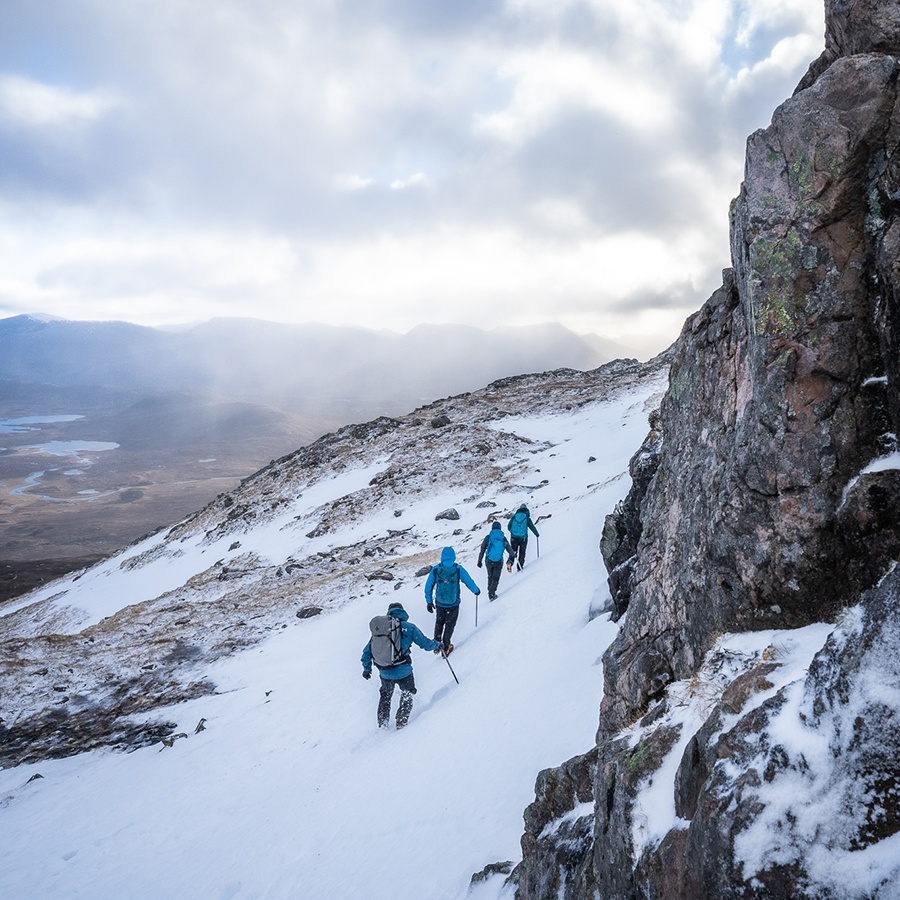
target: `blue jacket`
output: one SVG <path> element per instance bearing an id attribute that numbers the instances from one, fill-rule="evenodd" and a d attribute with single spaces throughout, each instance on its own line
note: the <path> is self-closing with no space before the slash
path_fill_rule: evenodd
<path id="1" fill-rule="evenodd" d="M 404 655 L 408 655 L 413 642 L 425 650 L 433 651 L 440 647 L 440 643 L 425 636 L 415 625 L 408 621 L 408 613 L 402 608 L 389 609 L 387 614 L 401 621 L 401 649 Z M 411 662 L 398 665 L 391 668 L 378 670 L 382 679 L 391 680 L 400 680 L 412 674 L 413 670 Z M 371 639 L 364 648 L 361 658 L 364 671 L 371 672 L 372 668 Z"/>
<path id="2" fill-rule="evenodd" d="M 476 595 L 480 594 L 480 590 L 466 570 L 456 562 L 456 554 L 452 547 L 445 547 L 442 551 L 440 564 L 432 568 L 425 585 L 424 591 L 427 604 L 433 603 L 444 608 L 458 606 L 460 602 L 460 595 L 459 582 L 464 583 L 471 592 Z M 433 596 L 437 579 L 436 570 L 441 566 L 447 568 L 454 567 L 458 569 L 459 577 L 455 586 L 454 596 L 449 599 L 445 598 L 435 600 Z"/>
<path id="3" fill-rule="evenodd" d="M 511 536 L 527 542 L 528 529 L 538 538 L 539 534 L 531 519 L 528 507 L 523 504 L 509 520 L 508 527 Z"/>

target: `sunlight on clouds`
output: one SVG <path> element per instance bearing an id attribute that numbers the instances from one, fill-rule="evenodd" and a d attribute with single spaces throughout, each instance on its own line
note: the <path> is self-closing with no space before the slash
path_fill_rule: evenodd
<path id="1" fill-rule="evenodd" d="M 476 132 L 510 143 L 520 143 L 546 128 L 563 109 L 586 108 L 606 113 L 636 130 L 653 130 L 670 123 L 674 110 L 653 85 L 636 83 L 627 72 L 607 60 L 574 50 L 571 46 L 554 43 L 533 51 L 517 53 L 499 69 L 500 76 L 516 82 L 510 105 L 504 111 L 474 116 L 474 128 Z"/>
<path id="2" fill-rule="evenodd" d="M 9 120 L 30 127 L 56 126 L 74 123 L 87 123 L 100 118 L 122 102 L 112 93 L 101 91 L 83 93 L 42 83 L 22 76 L 5 76 L 0 79 L 0 113 Z"/>
<path id="3" fill-rule="evenodd" d="M 685 269 L 703 270 L 703 239 L 687 232 L 674 242 L 636 232 L 584 239 L 558 246 L 554 254 L 543 253 L 541 243 L 524 238 L 512 229 L 473 230 L 445 227 L 429 232 L 401 237 L 388 235 L 351 245 L 328 243 L 304 247 L 310 263 L 309 277 L 297 292 L 315 309 L 339 306 L 357 311 L 350 321 L 375 327 L 407 328 L 421 321 L 477 321 L 488 327 L 519 319 L 524 309 L 538 321 L 585 316 L 585 303 L 597 304 L 588 317 L 596 322 L 604 317 L 601 301 L 618 301 L 645 290 L 660 293 L 671 280 L 682 277 Z"/>
<path id="4" fill-rule="evenodd" d="M 541 0 L 508 0 L 509 7 L 521 15 L 544 23 L 554 30 L 571 15 L 586 10 L 620 42 L 620 47 L 603 47 L 603 52 L 611 52 L 624 64 L 629 58 L 651 68 L 642 74 L 638 65 L 632 75 L 643 77 L 655 68 L 661 70 L 672 66 L 677 59 L 689 60 L 705 67 L 715 64 L 720 50 L 721 38 L 731 14 L 732 3 L 721 0 L 693 0 L 675 3 L 670 0 L 557 0 L 553 4 Z M 653 55 L 664 51 L 666 55 L 655 60 Z"/>

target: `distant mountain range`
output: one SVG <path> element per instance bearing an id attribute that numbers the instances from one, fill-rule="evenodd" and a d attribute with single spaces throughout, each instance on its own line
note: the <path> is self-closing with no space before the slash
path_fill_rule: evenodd
<path id="1" fill-rule="evenodd" d="M 342 419 L 355 414 L 402 413 L 418 404 L 451 394 L 477 389 L 498 378 L 565 367 L 588 370 L 629 352 L 596 335 L 581 337 L 559 324 L 482 329 L 452 325 L 420 325 L 406 334 L 317 324 L 289 325 L 253 319 L 219 318 L 181 330 L 150 328 L 119 321 L 89 322 L 24 315 L 0 319 L 0 381 L 107 387 L 153 393 L 164 391 L 205 391 L 223 398 L 261 403 L 294 412 L 321 414 L 324 407 Z"/>
<path id="2" fill-rule="evenodd" d="M 256 469 L 342 426 L 386 415 L 396 416 L 440 398 L 477 389 L 506 376 L 565 368 L 588 370 L 628 353 L 596 335 L 581 337 L 559 325 L 502 328 L 488 331 L 468 327 L 421 325 L 407 334 L 311 324 L 293 326 L 251 319 L 218 319 L 189 327 L 149 328 L 118 321 L 90 322 L 26 315 L 0 319 L 0 419 L 66 415 L 80 418 L 2 433 L 0 450 L 0 603 L 3 596 L 3 562 L 15 563 L 4 574 L 11 594 L 60 570 L 47 562 L 65 557 L 70 564 L 108 552 L 199 507 Z M 68 457 L 50 458 L 40 447 L 51 442 L 109 442 L 118 446 L 76 466 Z M 38 561 L 27 570 L 18 563 Z"/>

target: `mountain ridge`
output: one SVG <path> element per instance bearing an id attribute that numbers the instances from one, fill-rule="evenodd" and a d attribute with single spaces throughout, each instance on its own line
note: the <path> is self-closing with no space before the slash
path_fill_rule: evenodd
<path id="1" fill-rule="evenodd" d="M 249 399 L 290 408 L 349 397 L 379 401 L 383 412 L 401 412 L 428 399 L 474 389 L 507 374 L 564 367 L 594 369 L 612 358 L 558 323 L 532 326 L 506 326 L 488 331 L 471 326 L 421 325 L 404 334 L 355 327 L 318 324 L 290 325 L 255 319 L 217 318 L 172 332 L 124 322 L 87 322 L 22 316 L 0 320 L 0 343 L 5 351 L 0 361 L 0 381 L 48 382 L 60 384 L 92 384 L 158 390 L 206 390 L 236 399 Z"/>

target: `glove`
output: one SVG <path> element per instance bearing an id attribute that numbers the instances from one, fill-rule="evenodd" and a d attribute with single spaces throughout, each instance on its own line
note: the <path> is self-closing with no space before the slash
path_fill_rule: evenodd
<path id="1" fill-rule="evenodd" d="M 483 564 L 480 560 L 477 562 L 477 566 L 478 568 L 482 568 Z"/>
<path id="2" fill-rule="evenodd" d="M 369 680 L 371 677 L 371 671 L 365 670 L 362 672 L 362 676 L 365 680 Z"/>
<path id="3" fill-rule="evenodd" d="M 475 596 L 477 597 L 480 596 L 481 591 L 480 590 L 476 590 L 475 592 Z"/>
<path id="4" fill-rule="evenodd" d="M 427 606 L 427 612 L 429 613 L 433 613 L 434 611 L 434 607 L 432 603 L 428 603 Z"/>

